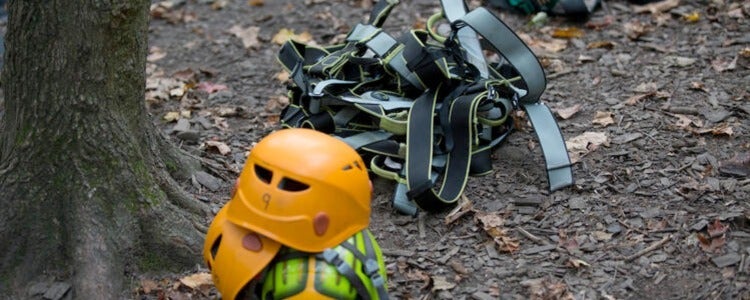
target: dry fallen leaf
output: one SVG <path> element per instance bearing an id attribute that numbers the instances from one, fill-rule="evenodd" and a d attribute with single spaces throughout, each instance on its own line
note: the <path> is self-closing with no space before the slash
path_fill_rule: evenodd
<path id="1" fill-rule="evenodd" d="M 730 60 L 723 58 L 717 58 L 711 61 L 712 66 L 715 71 L 720 73 L 726 71 L 735 69 L 737 64 L 738 56 L 736 56 L 731 60 Z"/>
<path id="2" fill-rule="evenodd" d="M 568 47 L 568 40 L 560 39 L 551 39 L 548 41 L 533 37 L 531 35 L 523 33 L 518 33 L 518 36 L 531 48 L 533 52 L 539 56 L 547 56 L 551 53 L 555 53 L 564 50 Z"/>
<path id="3" fill-rule="evenodd" d="M 166 122 L 172 122 L 177 121 L 180 117 L 180 113 L 178 112 L 167 112 L 163 118 Z"/>
<path id="4" fill-rule="evenodd" d="M 599 30 L 610 25 L 614 22 L 614 18 L 613 15 L 608 14 L 602 18 L 594 19 L 592 19 L 586 22 L 585 25 L 588 28 L 596 30 Z"/>
<path id="5" fill-rule="evenodd" d="M 226 144 L 222 142 L 209 140 L 205 142 L 207 148 L 210 149 L 214 149 L 218 151 L 221 155 L 226 155 L 230 153 L 231 153 L 231 148 Z"/>
<path id="6" fill-rule="evenodd" d="M 429 287 L 430 284 L 432 280 L 430 276 L 426 273 L 420 270 L 411 268 L 406 272 L 405 277 L 408 281 L 420 281 L 423 283 L 420 289 L 424 289 L 428 287 Z"/>
<path id="7" fill-rule="evenodd" d="M 256 26 L 252 26 L 245 28 L 239 25 L 235 25 L 230 28 L 228 32 L 240 39 L 245 49 L 256 49 L 260 46 L 259 42 L 258 35 L 260 31 L 260 28 Z"/>
<path id="8" fill-rule="evenodd" d="M 239 113 L 238 108 L 236 107 L 231 106 L 231 107 L 226 106 L 222 106 L 217 108 L 216 109 L 216 115 L 220 116 L 221 117 L 234 117 L 238 115 Z"/>
<path id="9" fill-rule="evenodd" d="M 150 62 L 154 62 L 159 60 L 165 57 L 167 54 L 165 51 L 158 47 L 154 46 L 153 46 L 149 48 L 149 53 L 147 57 L 147 61 Z"/>
<path id="10" fill-rule="evenodd" d="M 291 39 L 301 43 L 307 43 L 312 41 L 312 35 L 306 31 L 300 34 L 295 34 L 293 30 L 287 28 L 283 28 L 272 37 L 272 42 L 280 45 Z"/>
<path id="11" fill-rule="evenodd" d="M 666 12 L 674 8 L 679 6 L 681 0 L 666 0 L 662 1 L 659 1 L 644 5 L 633 6 L 633 11 L 636 13 L 643 13 L 648 12 L 652 14 L 656 14 Z"/>
<path id="12" fill-rule="evenodd" d="M 653 82 L 645 82 L 640 84 L 633 89 L 633 91 L 641 93 L 648 93 L 655 92 L 659 89 L 658 88 L 657 84 Z"/>
<path id="13" fill-rule="evenodd" d="M 455 283 L 449 282 L 445 276 L 433 276 L 432 278 L 433 284 L 432 291 L 447 290 L 453 289 L 456 285 Z"/>
<path id="14" fill-rule="evenodd" d="M 228 0 L 214 0 L 211 6 L 212 9 L 216 10 L 220 10 L 224 8 L 228 3 Z"/>
<path id="15" fill-rule="evenodd" d="M 688 130 L 692 130 L 693 126 L 697 128 L 702 128 L 704 124 L 701 120 L 691 116 L 680 114 L 674 114 L 674 117 L 677 117 L 678 119 L 675 123 L 675 125 L 679 128 Z"/>
<path id="16" fill-rule="evenodd" d="M 221 84 L 217 84 L 209 82 L 202 82 L 196 85 L 197 89 L 205 91 L 209 93 L 209 94 L 228 89 L 227 85 Z"/>
<path id="17" fill-rule="evenodd" d="M 570 157 L 572 163 L 580 162 L 580 158 L 592 151 L 595 151 L 600 145 L 609 146 L 609 139 L 606 133 L 602 132 L 585 132 L 582 134 L 566 140 L 566 144 Z"/>
<path id="18" fill-rule="evenodd" d="M 515 238 L 508 236 L 507 229 L 503 228 L 504 220 L 497 213 L 475 212 L 475 218 L 482 224 L 483 228 L 488 235 L 493 238 L 494 241 L 497 245 L 499 251 L 512 253 L 517 251 L 520 245 L 520 244 Z"/>
<path id="19" fill-rule="evenodd" d="M 580 269 L 582 267 L 590 267 L 590 264 L 585 261 L 578 259 L 570 258 L 567 263 L 572 267 L 576 269 Z"/>
<path id="20" fill-rule="evenodd" d="M 728 124 L 724 123 L 716 126 L 712 128 L 698 130 L 696 131 L 697 133 L 702 134 L 710 133 L 714 135 L 721 136 L 732 136 L 734 135 L 733 128 Z"/>
<path id="21" fill-rule="evenodd" d="M 683 18 L 686 22 L 693 23 L 697 22 L 700 20 L 700 16 L 699 12 L 696 11 L 692 12 L 692 13 L 684 15 Z"/>
<path id="22" fill-rule="evenodd" d="M 670 63 L 675 66 L 682 67 L 687 67 L 692 65 L 698 60 L 696 59 L 691 57 L 673 56 L 668 56 L 664 58 Z"/>
<path id="23" fill-rule="evenodd" d="M 529 294 L 527 299 L 534 300 L 549 300 L 553 299 L 558 300 L 574 300 L 575 298 L 568 290 L 567 286 L 563 282 L 552 281 L 555 279 L 545 278 L 538 278 L 536 279 L 528 279 L 521 282 L 521 285 L 528 288 Z"/>
<path id="24" fill-rule="evenodd" d="M 701 233 L 696 233 L 696 236 L 699 242 L 699 245 L 703 251 L 711 253 L 717 252 L 725 245 L 726 241 L 724 237 L 711 238 Z"/>
<path id="25" fill-rule="evenodd" d="M 716 219 L 713 223 L 709 223 L 707 226 L 707 231 L 710 237 L 714 237 L 723 236 L 727 231 L 729 227 L 728 225 L 722 224 L 720 220 Z"/>
<path id="26" fill-rule="evenodd" d="M 564 28 L 560 28 L 556 29 L 552 32 L 551 36 L 555 38 L 562 38 L 566 39 L 579 38 L 584 36 L 584 32 L 578 28 L 574 27 L 566 27 Z"/>
<path id="27" fill-rule="evenodd" d="M 474 210 L 472 201 L 465 196 L 466 195 L 461 195 L 461 199 L 459 200 L 459 204 L 450 212 L 445 216 L 444 221 L 445 225 L 449 225 L 459 219 L 464 215 L 470 212 L 473 212 Z"/>
<path id="28" fill-rule="evenodd" d="M 562 119 L 566 120 L 570 118 L 575 114 L 581 110 L 582 106 L 581 104 L 575 104 L 575 105 L 568 107 L 560 109 L 555 110 L 555 111 Z"/>
<path id="29" fill-rule="evenodd" d="M 744 19 L 745 17 L 743 13 L 742 8 L 738 7 L 739 8 L 732 9 L 727 12 L 727 16 L 730 17 L 738 19 Z"/>
<path id="30" fill-rule="evenodd" d="M 623 25 L 623 29 L 625 33 L 630 39 L 635 40 L 642 36 L 651 31 L 650 26 L 643 24 L 639 19 L 635 19 L 628 22 Z"/>
<path id="31" fill-rule="evenodd" d="M 180 279 L 180 283 L 192 289 L 200 289 L 201 286 L 208 285 L 213 285 L 212 277 L 210 273 L 197 273 L 192 275 L 187 276 Z"/>
<path id="32" fill-rule="evenodd" d="M 140 281 L 141 290 L 142 290 L 144 294 L 149 294 L 153 291 L 157 290 L 159 287 L 158 283 L 154 282 L 156 281 L 148 280 L 145 279 Z"/>
<path id="33" fill-rule="evenodd" d="M 609 112 L 599 111 L 597 111 L 592 122 L 592 123 L 596 125 L 600 125 L 604 127 L 615 123 L 613 116 L 613 113 Z"/>
<path id="34" fill-rule="evenodd" d="M 614 234 L 602 231 L 593 231 L 591 235 L 593 238 L 599 241 L 603 241 L 605 242 L 611 240 L 611 239 L 613 235 Z"/>
<path id="35" fill-rule="evenodd" d="M 588 44 L 587 45 L 587 49 L 594 49 L 599 48 L 612 49 L 615 47 L 615 43 L 611 41 L 595 41 Z"/>
<path id="36" fill-rule="evenodd" d="M 248 0 L 248 5 L 257 7 L 259 6 L 263 6 L 264 4 L 264 0 Z"/>
<path id="37" fill-rule="evenodd" d="M 565 231 L 561 229 L 559 230 L 558 231 L 558 245 L 566 249 L 570 252 L 577 251 L 579 247 L 579 243 L 575 237 L 569 237 Z"/>
<path id="38" fill-rule="evenodd" d="M 275 112 L 280 110 L 284 108 L 289 105 L 289 101 L 288 97 L 284 96 L 273 96 L 267 101 L 265 106 L 264 108 L 266 112 Z"/>
<path id="39" fill-rule="evenodd" d="M 278 72 L 274 77 L 277 81 L 284 82 L 285 82 L 288 80 L 290 75 L 286 70 L 281 70 L 283 71 Z"/>
<path id="40" fill-rule="evenodd" d="M 708 92 L 708 90 L 703 82 L 694 82 L 696 81 L 692 82 L 691 81 L 689 89 L 694 90 L 702 91 L 704 92 Z"/>

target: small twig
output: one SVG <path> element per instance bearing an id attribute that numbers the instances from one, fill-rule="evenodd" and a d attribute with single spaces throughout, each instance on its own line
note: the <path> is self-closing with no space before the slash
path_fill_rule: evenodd
<path id="1" fill-rule="evenodd" d="M 665 244 L 671 239 L 672 235 L 667 235 L 662 239 L 654 243 L 648 247 L 636 253 L 625 258 L 626 261 L 631 261 L 637 258 L 655 250 L 661 247 Z"/>
<path id="2" fill-rule="evenodd" d="M 470 212 L 474 212 L 473 203 L 463 194 L 459 203 L 449 214 L 447 214 L 444 221 L 445 225 L 449 225 L 459 219 L 464 215 Z"/>
<path id="3" fill-rule="evenodd" d="M 383 255 L 395 257 L 399 256 L 410 257 L 414 255 L 413 251 L 398 249 L 393 249 L 381 248 L 381 251 Z"/>
<path id="4" fill-rule="evenodd" d="M 567 70 L 562 71 L 555 73 L 553 73 L 549 75 L 547 75 L 547 80 L 552 79 L 566 75 L 572 73 L 577 72 L 577 70 L 575 69 L 569 69 Z"/>
<path id="5" fill-rule="evenodd" d="M 516 227 L 516 230 L 521 234 L 527 238 L 541 245 L 543 245 L 547 244 L 545 240 L 544 239 L 534 235 L 527 231 L 521 227 Z"/>
<path id="6" fill-rule="evenodd" d="M 423 239 L 426 237 L 425 228 L 425 223 L 424 218 L 425 220 L 424 214 L 419 214 L 418 219 L 418 224 L 419 236 L 422 240 Z"/>

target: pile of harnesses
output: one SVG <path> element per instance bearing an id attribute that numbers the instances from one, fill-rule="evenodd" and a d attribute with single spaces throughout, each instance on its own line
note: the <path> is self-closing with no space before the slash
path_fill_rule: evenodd
<path id="1" fill-rule="evenodd" d="M 317 47 L 293 41 L 285 42 L 277 57 L 290 74 L 289 94 L 290 104 L 282 111 L 281 122 L 284 127 L 307 127 L 334 135 L 351 145 L 370 163 L 369 168 L 374 174 L 397 181 L 393 205 L 400 213 L 415 215 L 420 208 L 427 211 L 438 211 L 455 205 L 466 185 L 468 176 L 488 174 L 492 171 L 491 152 L 514 130 L 513 112 L 523 108 L 538 137 L 546 162 L 550 191 L 571 185 L 573 181 L 570 162 L 562 135 L 552 113 L 539 99 L 547 84 L 544 72 L 536 57 L 511 29 L 487 9 L 479 7 L 469 12 L 464 0 L 442 0 L 442 12 L 430 17 L 425 30 L 412 30 L 397 38 L 383 31 L 381 27 L 398 0 L 380 0 L 374 5 L 368 23 L 356 25 L 349 33 L 344 43 L 326 47 Z M 439 34 L 435 28 L 442 19 L 450 23 L 450 33 Z"/>

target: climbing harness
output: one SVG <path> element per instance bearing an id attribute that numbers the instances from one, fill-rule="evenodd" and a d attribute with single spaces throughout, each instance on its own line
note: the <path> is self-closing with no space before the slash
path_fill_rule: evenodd
<path id="1" fill-rule="evenodd" d="M 573 184 L 571 166 L 562 135 L 550 110 L 540 99 L 546 85 L 546 78 L 538 59 L 513 31 L 491 12 L 482 7 L 469 11 L 464 0 L 441 0 L 442 11 L 428 18 L 427 30 L 411 30 L 396 38 L 381 28 L 391 10 L 398 4 L 398 0 L 380 0 L 374 6 L 368 22 L 354 26 L 342 44 L 320 47 L 301 43 L 291 40 L 282 45 L 277 57 L 282 66 L 291 74 L 287 92 L 291 103 L 281 112 L 281 126 L 310 128 L 333 135 L 356 149 L 369 164 L 369 169 L 375 174 L 396 181 L 393 204 L 400 213 L 415 215 L 421 209 L 432 212 L 455 206 L 466 185 L 468 175 L 483 175 L 492 172 L 490 153 L 514 130 L 512 112 L 523 109 L 537 134 L 546 163 L 550 190 L 556 190 Z M 439 35 L 436 24 L 445 19 L 450 25 L 450 34 Z"/>

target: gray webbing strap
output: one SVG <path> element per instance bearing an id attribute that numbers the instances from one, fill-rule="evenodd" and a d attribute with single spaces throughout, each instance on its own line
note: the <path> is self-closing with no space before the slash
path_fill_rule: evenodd
<path id="1" fill-rule="evenodd" d="M 486 39 L 519 73 L 527 86 L 527 94 L 520 96 L 519 101 L 526 111 L 539 139 L 546 162 L 549 182 L 551 191 L 573 184 L 571 165 L 564 140 L 556 121 L 546 105 L 538 101 L 546 86 L 546 78 L 543 70 L 535 55 L 531 51 L 510 28 L 490 12 L 483 8 L 479 8 L 463 16 L 462 20 Z"/>
<path id="2" fill-rule="evenodd" d="M 489 74 L 488 67 L 484 57 L 480 43 L 475 31 L 470 28 L 460 28 L 457 33 L 459 41 L 463 49 L 466 53 L 467 60 L 479 70 L 481 77 L 488 78 Z M 443 9 L 443 13 L 449 22 L 453 22 L 464 16 L 467 12 L 467 8 L 464 0 L 441 0 Z"/>
<path id="3" fill-rule="evenodd" d="M 346 143 L 353 148 L 358 150 L 362 147 L 373 143 L 379 141 L 385 140 L 391 137 L 393 134 L 381 130 L 376 131 L 370 131 L 364 132 L 343 138 L 337 137 L 338 138 Z"/>
<path id="4" fill-rule="evenodd" d="M 339 253 L 331 249 L 325 249 L 318 257 L 324 260 L 335 267 L 338 272 L 347 279 L 357 292 L 358 295 L 364 299 L 370 299 L 369 294 L 364 284 L 361 279 L 357 275 L 355 270 L 345 261 L 339 256 Z"/>
<path id="5" fill-rule="evenodd" d="M 527 93 L 521 96 L 519 100 L 522 104 L 533 103 L 538 101 L 546 86 L 546 78 L 543 70 L 537 58 L 524 42 L 505 24 L 493 14 L 484 8 L 480 7 L 468 13 L 461 18 L 464 22 L 487 40 L 499 55 L 503 56 L 518 72 L 527 86 Z"/>
<path id="6" fill-rule="evenodd" d="M 364 44 L 373 52 L 381 58 L 387 60 L 387 64 L 397 72 L 400 76 L 404 78 L 413 86 L 420 89 L 425 89 L 424 85 L 408 68 L 405 60 L 403 56 L 402 47 L 398 41 L 380 29 L 372 25 L 357 24 L 347 38 L 347 41 L 356 41 Z"/>
<path id="7" fill-rule="evenodd" d="M 377 255 L 374 246 L 372 234 L 366 229 L 361 232 L 365 248 L 365 252 L 363 253 L 353 244 L 346 242 L 339 245 L 351 252 L 362 264 L 362 269 L 367 276 L 371 279 L 371 284 L 375 287 L 378 298 L 383 300 L 389 298 L 385 288 L 386 282 L 384 277 L 380 276 L 380 267 L 377 260 Z"/>
<path id="8" fill-rule="evenodd" d="M 537 103 L 533 104 L 528 104 L 523 106 L 533 126 L 539 140 L 546 163 L 550 190 L 553 191 L 573 184 L 573 179 L 571 165 L 565 143 L 559 128 L 551 112 L 547 106 L 542 103 Z"/>

